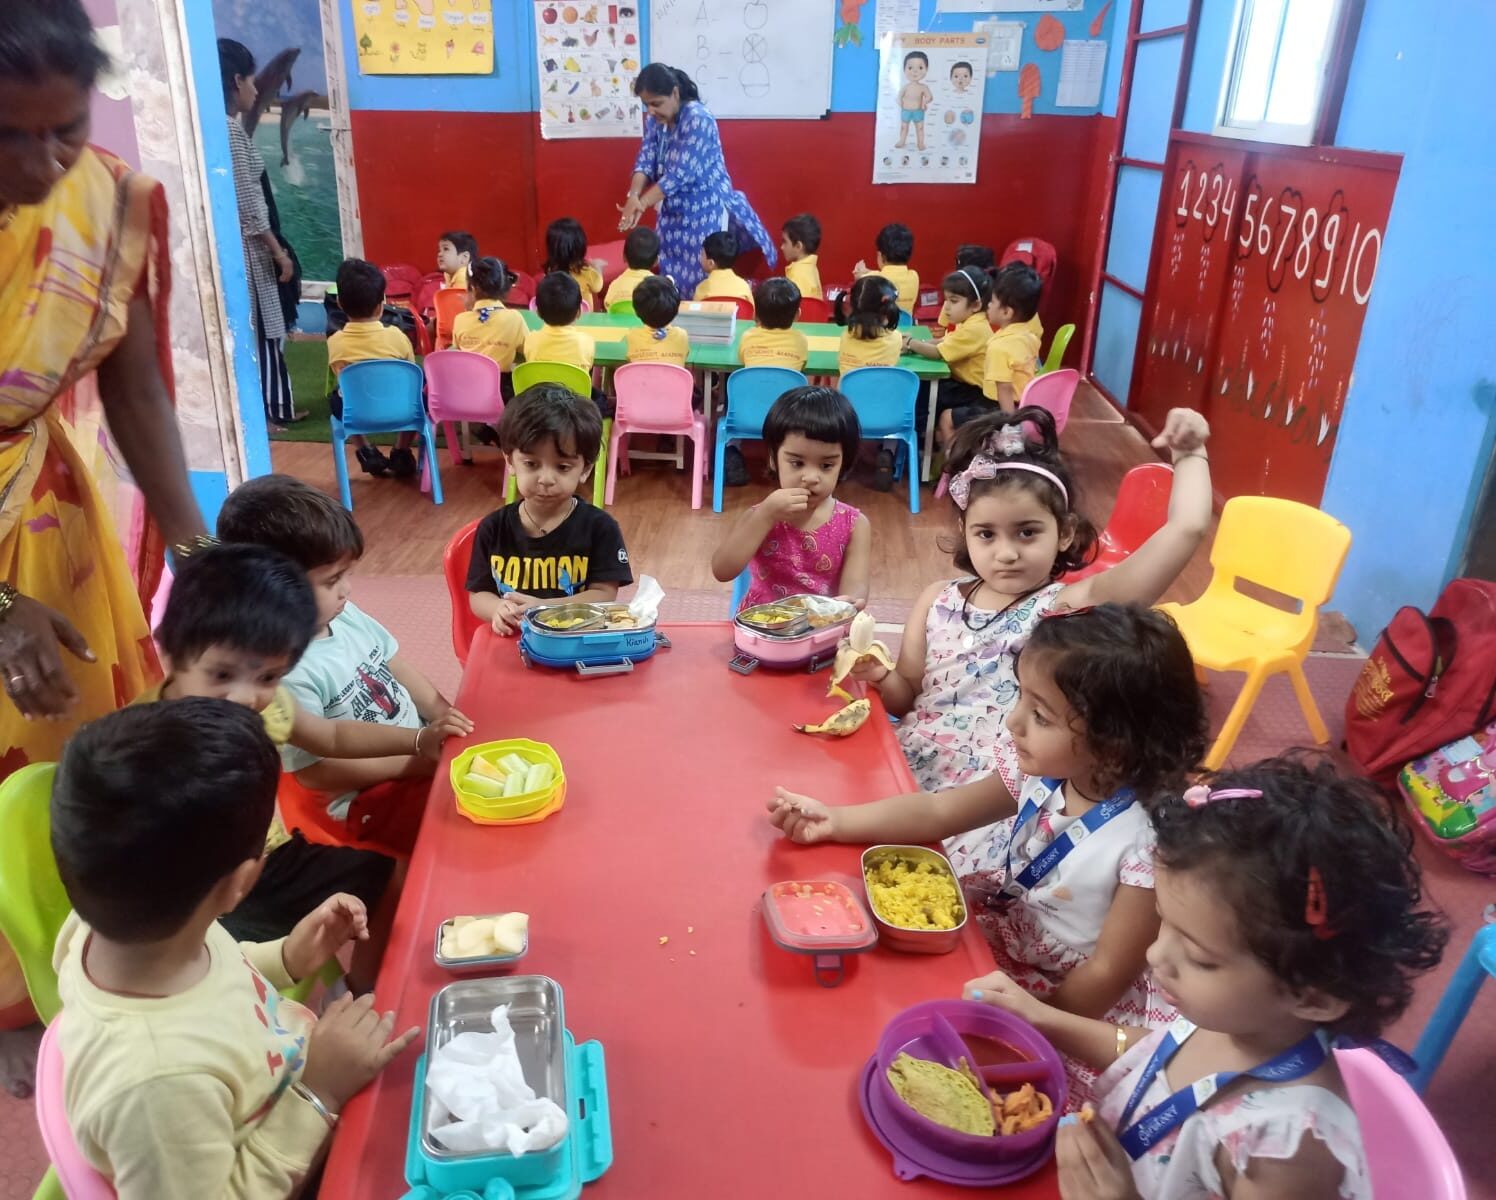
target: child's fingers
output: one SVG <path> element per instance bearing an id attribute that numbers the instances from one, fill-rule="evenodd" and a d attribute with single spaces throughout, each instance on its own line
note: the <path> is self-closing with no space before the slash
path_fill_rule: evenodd
<path id="1" fill-rule="evenodd" d="M 393 1039 L 387 1042 L 376 1054 L 375 1061 L 377 1068 L 381 1070 L 411 1045 L 420 1036 L 420 1028 L 412 1026 Z"/>

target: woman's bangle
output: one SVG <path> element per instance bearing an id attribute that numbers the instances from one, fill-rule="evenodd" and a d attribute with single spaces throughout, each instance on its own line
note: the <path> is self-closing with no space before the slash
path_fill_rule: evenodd
<path id="1" fill-rule="evenodd" d="M 0 622 L 6 618 L 19 596 L 17 589 L 7 582 L 0 582 Z"/>

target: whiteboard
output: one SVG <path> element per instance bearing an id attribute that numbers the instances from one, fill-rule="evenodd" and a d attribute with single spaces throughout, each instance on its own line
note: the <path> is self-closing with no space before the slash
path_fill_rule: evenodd
<path id="1" fill-rule="evenodd" d="M 651 0 L 650 59 L 685 71 L 699 86 L 703 101 L 717 118 L 820 118 L 830 109 L 835 0 Z"/>

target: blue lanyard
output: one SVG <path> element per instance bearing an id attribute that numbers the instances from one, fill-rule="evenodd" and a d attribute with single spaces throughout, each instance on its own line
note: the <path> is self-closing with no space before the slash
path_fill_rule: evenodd
<path id="1" fill-rule="evenodd" d="M 1228 1071 L 1206 1076 L 1177 1091 L 1134 1123 L 1129 1122 L 1157 1074 L 1196 1028 L 1190 1021 L 1180 1019 L 1171 1026 L 1148 1062 L 1118 1122 L 1119 1140 L 1131 1159 L 1137 1160 L 1207 1102 L 1216 1093 L 1242 1075 L 1275 1082 L 1286 1082 L 1303 1077 L 1319 1067 L 1328 1053 L 1328 1037 L 1321 1031 L 1317 1031 L 1265 1062 L 1244 1072 Z"/>
<path id="2" fill-rule="evenodd" d="M 1122 788 L 1106 801 L 1095 806 L 1073 823 L 1021 872 L 1015 878 L 1011 867 L 1012 847 L 1029 821 L 1037 817 L 1041 806 L 1032 800 L 1027 801 L 1017 816 L 1008 847 L 1005 889 L 1015 886 L 1026 892 L 1031 890 L 1072 852 L 1077 844 L 1132 806 L 1134 793 L 1131 788 Z M 1051 793 L 1061 785 L 1061 781 L 1045 779 L 1044 783 L 1052 785 Z"/>

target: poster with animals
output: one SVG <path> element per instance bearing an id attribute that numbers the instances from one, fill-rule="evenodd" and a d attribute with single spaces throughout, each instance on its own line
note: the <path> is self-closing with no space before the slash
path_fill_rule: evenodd
<path id="1" fill-rule="evenodd" d="M 492 0 L 351 0 L 360 72 L 366 75 L 439 75 L 492 73 L 494 64 Z"/>
<path id="2" fill-rule="evenodd" d="M 900 33 L 886 36 L 881 42 L 872 182 L 876 184 L 914 183 L 925 184 L 976 183 L 989 41 L 985 34 L 934 34 Z"/>
<path id="3" fill-rule="evenodd" d="M 546 140 L 613 137 L 638 138 L 643 109 L 632 90 L 642 62 L 638 5 L 589 0 L 577 3 L 535 0 L 535 29 L 539 87 L 541 135 Z"/>

